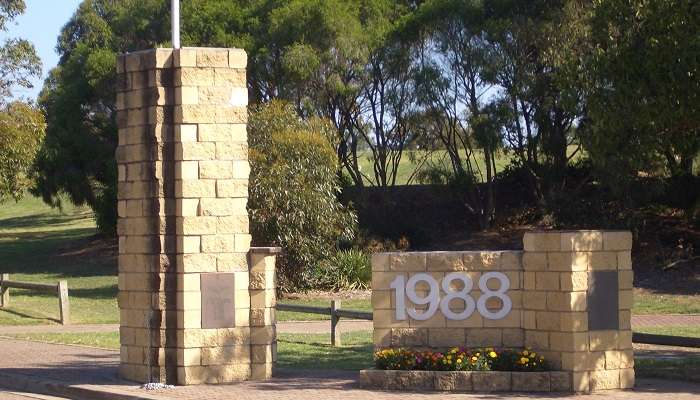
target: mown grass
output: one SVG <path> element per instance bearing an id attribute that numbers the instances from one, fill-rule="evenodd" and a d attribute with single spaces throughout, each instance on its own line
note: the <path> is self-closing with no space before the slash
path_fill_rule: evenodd
<path id="1" fill-rule="evenodd" d="M 700 338 L 700 326 L 667 326 L 665 327 L 646 327 L 634 328 L 635 333 L 636 332 L 654 334 L 676 336 L 687 337 Z"/>
<path id="2" fill-rule="evenodd" d="M 336 347 L 330 346 L 330 334 L 292 334 L 282 333 L 278 334 L 278 367 L 289 368 L 339 370 L 358 370 L 372 366 L 373 349 L 371 332 L 348 332 L 342 334 L 342 346 Z M 119 332 L 100 332 L 98 333 L 51 333 L 17 334 L 8 337 L 52 343 L 90 346 L 114 350 L 119 350 Z"/>
<path id="3" fill-rule="evenodd" d="M 63 210 L 53 209 L 47 206 L 38 198 L 26 197 L 19 202 L 4 203 L 0 209 L 0 272 L 9 273 L 11 280 L 51 283 L 66 279 L 68 282 L 72 322 L 77 324 L 94 323 L 118 323 L 116 260 L 109 249 L 105 249 L 105 242 L 94 237 L 97 233 L 92 212 L 85 207 L 74 207 L 67 203 Z M 10 306 L 0 311 L 0 325 L 46 324 L 55 323 L 58 318 L 57 296 L 22 290 L 10 289 Z"/>
<path id="4" fill-rule="evenodd" d="M 635 360 L 635 373 L 637 378 L 651 378 L 700 382 L 700 356 L 685 357 L 670 359 L 654 359 L 644 358 Z"/>
<path id="5" fill-rule="evenodd" d="M 634 294 L 634 303 L 633 314 L 696 314 L 700 313 L 700 296 L 696 295 L 664 294 L 651 293 L 647 291 L 642 291 L 636 290 Z"/>

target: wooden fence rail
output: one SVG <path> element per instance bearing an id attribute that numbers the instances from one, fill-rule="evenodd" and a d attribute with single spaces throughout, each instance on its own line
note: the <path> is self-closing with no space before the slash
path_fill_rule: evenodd
<path id="1" fill-rule="evenodd" d="M 341 318 L 372 320 L 374 315 L 370 312 L 366 312 L 351 310 L 345 310 L 341 309 L 341 300 L 332 300 L 330 307 L 324 307 L 277 303 L 276 309 L 279 311 L 286 311 L 316 314 L 329 315 L 331 320 L 331 346 L 341 346 L 341 339 L 340 334 L 337 330 L 338 324 Z"/>
<path id="2" fill-rule="evenodd" d="M 59 312 L 61 324 L 66 325 L 70 323 L 70 311 L 67 281 L 62 280 L 55 284 L 36 283 L 30 282 L 11 281 L 8 274 L 0 274 L 0 308 L 8 307 L 10 302 L 10 288 L 31 290 L 40 292 L 57 294 L 59 302 Z"/>
<path id="3" fill-rule="evenodd" d="M 347 310 L 341 309 L 341 301 L 332 299 L 330 307 L 323 307 L 302 305 L 286 304 L 280 303 L 275 307 L 279 311 L 286 311 L 326 315 L 331 316 L 331 344 L 334 346 L 339 346 L 341 342 L 337 327 L 340 318 L 372 320 L 373 316 L 371 312 L 365 312 L 353 310 Z M 700 338 L 650 334 L 633 332 L 633 343 L 640 343 L 671 346 L 700 348 Z"/>

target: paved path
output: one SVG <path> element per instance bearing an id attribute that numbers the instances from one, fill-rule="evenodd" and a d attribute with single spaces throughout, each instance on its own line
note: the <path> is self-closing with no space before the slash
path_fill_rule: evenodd
<path id="1" fill-rule="evenodd" d="M 0 335 L 8 335 L 24 333 L 70 333 L 93 332 L 109 332 L 118 331 L 119 326 L 115 324 L 95 324 L 93 325 L 34 325 L 12 326 L 0 326 Z M 700 326 L 700 314 L 690 314 L 686 315 L 633 315 L 632 320 L 632 327 L 690 326 Z M 278 332 L 283 333 L 328 333 L 330 329 L 330 321 L 287 321 L 278 323 Z M 345 332 L 371 330 L 373 322 L 360 320 L 341 320 L 339 326 L 341 331 Z"/>
<path id="2" fill-rule="evenodd" d="M 24 392 L 34 391 L 72 398 L 167 399 L 185 399 L 288 400 L 294 399 L 315 400 L 387 400 L 500 399 L 512 397 L 508 395 L 403 393 L 367 391 L 358 388 L 356 381 L 357 373 L 337 371 L 282 371 L 270 382 L 248 382 L 226 385 L 205 385 L 181 387 L 154 392 L 143 390 L 137 385 L 119 379 L 116 374 L 119 357 L 117 352 L 85 347 L 47 344 L 17 340 L 0 339 L 0 385 Z M 700 399 L 700 384 L 667 381 L 639 380 L 635 391 L 609 391 L 583 396 L 520 394 L 511 396 L 532 399 L 549 399 L 553 398 L 579 400 L 604 399 L 623 400 L 673 400 Z"/>

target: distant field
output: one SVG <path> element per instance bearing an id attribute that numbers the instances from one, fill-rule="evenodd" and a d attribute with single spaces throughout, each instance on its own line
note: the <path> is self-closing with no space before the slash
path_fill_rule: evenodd
<path id="1" fill-rule="evenodd" d="M 445 150 L 438 150 L 427 156 L 425 151 L 417 150 L 404 151 L 399 165 L 396 184 L 401 185 L 418 183 L 417 178 L 412 176 L 419 167 L 425 169 L 432 165 L 441 165 L 446 168 L 450 166 L 449 156 Z M 374 180 L 372 157 L 371 151 L 363 151 L 358 156 L 361 173 L 362 172 Z M 496 165 L 497 172 L 502 171 L 511 161 L 511 155 L 501 153 L 497 154 Z M 477 165 L 483 176 L 481 180 L 485 180 L 486 172 L 483 157 L 483 153 L 479 151 L 475 154 L 477 161 Z M 460 156 L 464 157 L 466 152 L 462 151 Z M 427 158 L 427 161 L 422 161 Z"/>

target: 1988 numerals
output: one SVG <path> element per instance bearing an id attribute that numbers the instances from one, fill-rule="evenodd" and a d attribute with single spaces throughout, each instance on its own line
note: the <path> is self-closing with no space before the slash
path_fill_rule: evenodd
<path id="1" fill-rule="evenodd" d="M 472 279 L 463 272 L 453 272 L 446 275 L 439 284 L 436 279 L 426 273 L 419 273 L 412 276 L 406 281 L 406 276 L 398 276 L 391 282 L 390 287 L 395 290 L 396 320 L 405 320 L 409 317 L 416 320 L 426 320 L 432 317 L 439 308 L 446 318 L 452 320 L 463 320 L 469 318 L 476 309 L 484 318 L 495 320 L 504 318 L 512 310 L 512 301 L 506 294 L 510 286 L 510 282 L 507 276 L 500 272 L 486 272 L 479 279 L 478 286 L 482 294 L 476 302 L 469 294 L 474 286 Z M 497 311 L 490 310 L 485 306 L 489 298 L 498 298 L 503 306 Z M 455 313 L 450 307 L 450 302 L 457 299 L 462 300 L 465 305 L 464 310 Z M 416 288 L 419 282 L 425 282 L 428 286 L 427 296 L 421 297 L 416 293 Z M 490 279 L 498 280 L 500 284 L 498 290 L 492 290 L 486 285 Z M 414 307 L 406 307 L 405 298 L 415 305 L 427 305 L 427 309 L 419 310 Z M 461 290 L 454 290 L 451 286 L 453 281 L 459 281 L 463 284 Z M 440 298 L 440 287 L 445 294 Z"/>

